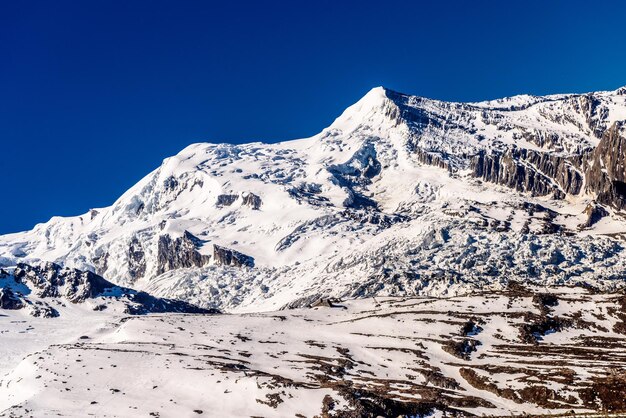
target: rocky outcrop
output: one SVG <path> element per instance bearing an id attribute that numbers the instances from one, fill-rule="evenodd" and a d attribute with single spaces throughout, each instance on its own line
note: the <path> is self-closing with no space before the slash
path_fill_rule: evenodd
<path id="1" fill-rule="evenodd" d="M 27 308 L 31 316 L 41 318 L 55 318 L 60 316 L 59 311 L 48 304 L 41 301 L 37 301 L 33 302 L 27 299 L 24 299 L 27 305 Z"/>
<path id="2" fill-rule="evenodd" d="M 325 307 L 333 308 L 337 307 L 341 307 L 342 306 L 338 304 L 342 301 L 340 299 L 332 298 L 319 298 L 310 305 L 310 308 Z"/>
<path id="3" fill-rule="evenodd" d="M 287 189 L 287 193 L 300 204 L 305 203 L 315 206 L 332 206 L 329 199 L 322 195 L 322 188 L 321 184 L 315 183 L 309 183 L 303 182 L 295 186 Z"/>
<path id="4" fill-rule="evenodd" d="M 242 193 L 241 197 L 242 199 L 242 206 L 246 206 L 251 208 L 254 210 L 259 210 L 262 205 L 262 199 L 257 195 L 248 191 L 247 193 Z M 240 196 L 236 194 L 221 194 L 217 196 L 216 207 L 222 207 L 231 206 Z"/>
<path id="5" fill-rule="evenodd" d="M 93 308 L 98 311 L 106 309 L 109 302 L 114 301 L 123 303 L 126 313 L 136 315 L 151 313 L 164 313 L 169 312 L 203 314 L 212 314 L 220 312 L 214 309 L 204 309 L 183 301 L 155 297 L 145 292 L 138 292 L 132 289 L 118 286 L 91 272 L 74 269 L 60 266 L 54 263 L 49 262 L 38 265 L 18 264 L 11 279 L 14 288 L 24 287 L 24 293 L 17 292 L 6 286 L 0 289 L 0 309 L 18 309 L 27 308 L 32 316 L 49 318 L 59 316 L 59 312 L 43 300 L 36 299 L 54 299 L 76 303 L 82 303 L 89 299 L 101 298 L 102 303 Z M 31 298 L 31 291 L 37 298 Z"/>
<path id="6" fill-rule="evenodd" d="M 605 106 L 603 106 L 599 98 L 592 94 L 586 94 L 570 99 L 575 103 L 575 107 L 578 112 L 582 114 L 589 129 L 592 131 L 593 135 L 599 138 L 604 134 L 604 130 L 603 121 L 608 117 L 609 109 Z"/>
<path id="7" fill-rule="evenodd" d="M 146 264 L 145 253 L 143 247 L 141 243 L 137 237 L 133 237 L 129 245 L 128 254 L 128 262 L 129 266 L 128 270 L 130 275 L 133 279 L 137 279 L 143 277 L 146 271 Z"/>
<path id="8" fill-rule="evenodd" d="M 615 136 L 615 129 L 608 129 L 608 121 L 612 120 L 606 100 L 598 94 L 571 95 L 562 99 L 563 112 L 555 112 L 552 105 L 541 106 L 537 108 L 539 115 L 552 123 L 560 125 L 575 125 L 582 135 L 594 139 L 590 141 L 574 140 L 570 133 L 519 124 L 505 115 L 504 111 L 521 110 L 546 100 L 538 97 L 523 103 L 519 106 L 484 108 L 479 115 L 471 104 L 439 103 L 433 109 L 425 104 L 429 101 L 422 98 L 408 96 L 385 90 L 387 98 L 395 104 L 384 114 L 393 120 L 401 120 L 410 126 L 412 134 L 406 145 L 417 162 L 446 169 L 452 172 L 469 167 L 474 177 L 537 196 L 548 196 L 559 198 L 584 192 L 586 168 L 583 162 L 596 159 L 609 148 L 613 150 L 614 159 L 624 157 L 619 151 L 621 146 Z M 602 166 L 594 166 L 596 184 L 587 184 L 587 191 L 598 192 L 600 203 L 609 203 L 618 207 L 624 206 L 622 194 L 626 193 L 626 186 L 622 186 L 624 171 L 610 179 L 601 179 Z M 460 145 L 455 153 L 431 139 L 433 135 L 457 137 L 470 134 L 480 143 L 488 139 L 493 142 L 492 146 L 471 152 L 472 146 Z M 482 124 L 490 125 L 502 134 L 495 134 L 496 138 L 508 136 L 515 141 L 522 141 L 521 147 L 488 137 L 477 128 L 477 120 Z M 593 152 L 593 144 L 596 139 L 604 137 L 600 147 Z M 540 148 L 524 147 L 523 142 L 533 144 Z M 615 95 L 623 95 L 626 87 L 616 91 Z M 447 112 L 442 119 L 442 112 Z"/>
<path id="9" fill-rule="evenodd" d="M 604 135 L 596 148 L 589 157 L 587 162 L 586 181 L 586 190 L 591 193 L 594 194 L 598 203 L 609 205 L 621 210 L 626 208 L 626 122 L 617 122 L 611 126 Z"/>
<path id="10" fill-rule="evenodd" d="M 158 245 L 157 264 L 157 274 L 161 274 L 167 271 L 180 268 L 201 267 L 209 263 L 211 256 L 200 254 L 197 250 L 204 242 L 187 231 L 185 231 L 182 237 L 174 239 L 168 234 L 163 235 L 159 237 Z"/>
<path id="11" fill-rule="evenodd" d="M 583 178 L 574 161 L 552 154 L 527 149 L 513 148 L 502 153 L 487 154 L 484 150 L 471 160 L 470 167 L 474 176 L 490 182 L 506 186 L 524 192 L 529 192 L 534 196 L 540 196 L 551 195 L 556 198 L 562 198 L 567 194 L 579 194 L 583 183 Z"/>
<path id="12" fill-rule="evenodd" d="M 254 258 L 239 252 L 222 246 L 214 245 L 214 253 L 213 251 L 214 262 L 219 265 L 231 266 L 236 267 L 254 267 Z"/>
<path id="13" fill-rule="evenodd" d="M 445 153 L 439 153 L 429 152 L 424 150 L 420 148 L 414 148 L 413 152 L 415 157 L 417 161 L 423 164 L 434 166 L 448 170 L 452 172 L 452 168 L 449 162 L 448 157 Z"/>
<path id="14" fill-rule="evenodd" d="M 221 194 L 217 196 L 216 206 L 220 207 L 229 206 L 233 204 L 238 198 L 239 196 L 236 194 Z"/>
<path id="15" fill-rule="evenodd" d="M 348 161 L 342 164 L 331 165 L 327 169 L 332 176 L 332 182 L 343 188 L 347 195 L 343 203 L 344 208 L 355 209 L 375 208 L 379 207 L 375 200 L 365 195 L 367 186 L 371 184 L 373 179 L 381 173 L 382 169 L 382 165 L 377 156 L 376 148 L 373 142 L 369 141 L 363 144 L 353 155 Z"/>
<path id="16" fill-rule="evenodd" d="M 20 298 L 16 295 L 14 293 L 10 288 L 6 287 L 4 288 L 0 288 L 0 309 L 15 310 L 23 308 L 24 304 Z"/>
<path id="17" fill-rule="evenodd" d="M 401 215 L 393 214 L 386 214 L 378 211 L 356 210 L 345 210 L 341 212 L 342 216 L 362 224 L 367 224 L 378 225 L 382 228 L 388 228 L 397 223 L 406 221 L 410 218 Z"/>
<path id="18" fill-rule="evenodd" d="M 382 166 L 377 157 L 377 152 L 373 142 L 366 142 L 354 154 L 348 161 L 342 164 L 330 165 L 327 170 L 332 174 L 336 184 L 350 189 L 362 187 L 371 184 L 373 178 L 381 173 Z"/>
<path id="19" fill-rule="evenodd" d="M 582 223 L 578 225 L 578 228 L 581 229 L 589 228 L 596 223 L 601 219 L 609 214 L 607 210 L 602 207 L 594 202 L 590 202 L 587 206 L 583 212 L 586 216 L 586 220 Z"/>
<path id="20" fill-rule="evenodd" d="M 109 252 L 102 248 L 98 248 L 96 252 L 92 258 L 92 262 L 94 267 L 97 274 L 103 274 L 107 271 L 108 267 L 108 263 L 110 255 Z"/>
<path id="21" fill-rule="evenodd" d="M 482 151 L 471 159 L 470 166 L 473 176 L 537 196 L 550 195 L 555 198 L 564 198 L 566 194 L 575 195 L 585 192 L 592 194 L 598 203 L 621 209 L 626 209 L 626 122 L 617 122 L 605 131 L 597 121 L 603 119 L 595 113 L 604 112 L 596 109 L 592 99 L 588 98 L 577 103 L 582 113 L 588 116 L 587 121 L 590 130 L 602 138 L 596 149 L 584 151 L 578 155 L 566 157 L 551 153 L 513 147 L 503 152 L 497 151 L 489 153 Z M 441 161 L 425 159 L 421 162 L 432 165 L 442 166 Z M 594 223 L 601 212 L 595 210 L 589 222 Z"/>
<path id="22" fill-rule="evenodd" d="M 63 267 L 51 262 L 46 262 L 33 266 L 22 263 L 18 264 L 14 272 L 14 278 L 17 283 L 23 283 L 34 290 L 38 297 L 44 298 L 55 297 L 62 297 L 73 303 L 78 303 L 83 302 L 87 299 L 101 295 L 107 289 L 115 288 L 117 286 L 92 272 Z"/>
<path id="23" fill-rule="evenodd" d="M 253 209 L 254 210 L 259 210 L 262 204 L 262 200 L 259 196 L 252 193 L 247 193 L 242 195 L 242 205 L 247 206 Z"/>

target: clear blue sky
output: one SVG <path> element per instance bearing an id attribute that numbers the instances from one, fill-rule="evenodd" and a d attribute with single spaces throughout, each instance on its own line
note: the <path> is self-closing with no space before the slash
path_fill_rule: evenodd
<path id="1" fill-rule="evenodd" d="M 382 85 L 402 92 L 448 100 L 471 101 L 525 93 L 540 94 L 614 89 L 626 83 L 626 1 L 580 1 L 380 1 L 236 2 L 131 0 L 117 1 L 16 1 L 0 0 L 0 118 L 1 172 L 0 233 L 27 229 L 56 215 L 77 215 L 91 208 L 108 205 L 135 182 L 192 141 L 224 142 L 275 141 L 314 135 L 372 87 Z"/>

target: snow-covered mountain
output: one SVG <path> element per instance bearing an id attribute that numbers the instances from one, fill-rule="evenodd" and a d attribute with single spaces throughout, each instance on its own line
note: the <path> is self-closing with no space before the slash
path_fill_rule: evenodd
<path id="1" fill-rule="evenodd" d="M 118 285 L 131 287 L 162 297 L 179 299 L 207 308 L 244 311 L 272 310 L 285 306 L 304 306 L 322 296 L 362 297 L 376 295 L 455 295 L 479 290 L 504 288 L 510 279 L 539 284 L 585 283 L 600 288 L 621 288 L 626 271 L 626 222 L 622 210 L 626 208 L 626 87 L 615 91 L 545 96 L 520 96 L 478 103 L 450 103 L 402 94 L 381 87 L 371 90 L 320 133 L 310 138 L 270 144 L 193 144 L 172 157 L 121 196 L 113 205 L 70 218 L 56 217 L 25 232 L 0 236 L 0 266 L 8 267 L 45 261 L 98 274 Z"/>

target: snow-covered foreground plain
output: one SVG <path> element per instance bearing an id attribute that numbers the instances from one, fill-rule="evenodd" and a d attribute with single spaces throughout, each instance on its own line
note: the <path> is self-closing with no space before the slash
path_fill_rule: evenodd
<path id="1" fill-rule="evenodd" d="M 59 318 L 47 319 L 45 328 L 19 311 L 8 312 L 0 320 L 3 343 L 0 347 L 3 371 L 11 370 L 0 381 L 0 416 L 129 417 L 251 417 L 472 416 L 496 416 L 558 414 L 625 410 L 626 298 L 623 294 L 598 294 L 579 288 L 529 289 L 512 285 L 508 290 L 465 297 L 441 298 L 379 298 L 336 302 L 330 306 L 250 314 L 194 315 L 176 314 L 129 316 L 92 313 L 79 320 L 63 312 Z M 17 341 L 20 349 L 32 353 L 19 363 L 11 343 Z M 41 345 L 37 338 L 48 339 L 50 345 Z M 69 330 L 65 318 L 77 324 Z M 107 321 L 92 322 L 99 315 Z"/>

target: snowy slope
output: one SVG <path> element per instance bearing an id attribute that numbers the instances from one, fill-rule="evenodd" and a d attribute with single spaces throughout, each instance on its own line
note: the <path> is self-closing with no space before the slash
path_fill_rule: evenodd
<path id="1" fill-rule="evenodd" d="M 580 288 L 528 289 L 517 286 L 505 291 L 457 298 L 377 298 L 341 302 L 332 307 L 237 315 L 155 315 L 127 318 L 111 315 L 110 322 L 90 329 L 93 313 L 69 336 L 64 322 L 24 324 L 20 313 L 10 313 L 11 321 L 2 325 L 2 338 L 23 344 L 38 335 L 55 344 L 48 347 L 29 346 L 39 350 L 20 361 L 14 358 L 12 371 L 0 377 L 0 416 L 215 417 L 298 417 L 497 416 L 563 416 L 574 411 L 582 416 L 618 416 L 626 410 L 625 346 L 624 294 L 596 294 Z M 2 355 L 8 347 L 3 344 L 0 348 Z"/>
<path id="2" fill-rule="evenodd" d="M 458 295 L 478 290 L 503 288 L 510 278 L 546 284 L 583 281 L 605 288 L 620 287 L 626 268 L 622 238 L 626 225 L 618 206 L 604 205 L 595 210 L 595 191 L 586 188 L 593 152 L 611 127 L 626 119 L 625 89 L 581 95 L 521 96 L 480 103 L 448 103 L 374 88 L 315 137 L 272 144 L 192 144 L 168 160 L 121 196 L 113 205 L 70 218 L 56 217 L 30 231 L 0 236 L 0 266 L 43 260 L 97 273 L 115 283 L 204 306 L 243 311 L 271 310 L 290 304 L 303 306 L 320 296 L 423 295 Z"/>

